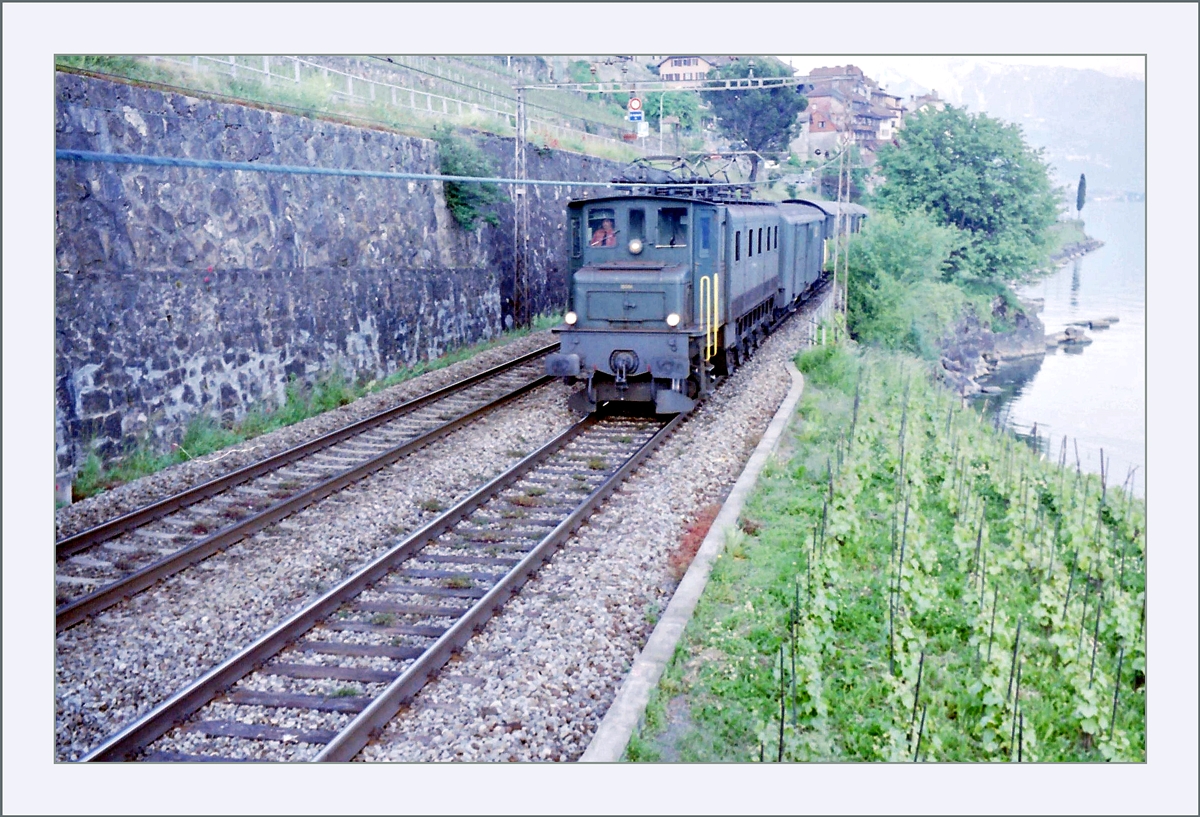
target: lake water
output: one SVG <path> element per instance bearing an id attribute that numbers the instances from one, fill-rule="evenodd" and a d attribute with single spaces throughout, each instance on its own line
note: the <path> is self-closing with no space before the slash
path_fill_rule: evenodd
<path id="1" fill-rule="evenodd" d="M 1134 492 L 1144 497 L 1145 471 L 1145 202 L 1088 202 L 1083 212 L 1088 235 L 1106 242 L 1104 247 L 1068 263 L 1043 280 L 1018 290 L 1023 298 L 1043 298 L 1046 306 L 1040 315 L 1048 334 L 1058 333 L 1073 321 L 1117 316 L 1120 320 L 1107 329 L 1085 330 L 1094 342 L 1068 351 L 1063 347 L 1048 350 L 1045 358 L 1003 366 L 988 384 L 1002 386 L 1004 393 L 990 399 L 988 408 L 1022 436 L 1031 435 L 1035 422 L 1042 447 L 1051 459 L 1057 459 L 1064 434 L 1068 437 L 1068 461 L 1074 463 L 1076 441 L 1083 470 L 1100 473 L 1100 452 L 1102 448 L 1111 484 L 1121 485 L 1135 466 Z"/>

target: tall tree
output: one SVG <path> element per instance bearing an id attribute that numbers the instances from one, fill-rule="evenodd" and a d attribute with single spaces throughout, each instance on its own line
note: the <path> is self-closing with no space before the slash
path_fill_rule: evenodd
<path id="1" fill-rule="evenodd" d="M 969 114 L 961 108 L 947 106 L 944 111 L 918 114 L 908 120 L 893 144 L 885 145 L 878 153 L 877 171 L 886 180 L 876 193 L 879 207 L 901 215 L 917 210 L 926 210 L 940 223 L 966 231 L 968 241 L 952 255 L 946 279 L 1000 281 L 1017 279 L 1045 261 L 1047 229 L 1057 219 L 1058 205 L 1041 152 L 1026 145 L 1020 127 L 980 114 Z"/>
<path id="2" fill-rule="evenodd" d="M 1077 217 L 1078 218 L 1086 199 L 1086 179 L 1085 174 L 1081 173 L 1077 189 L 1077 197 L 1076 201 Z"/>
<path id="3" fill-rule="evenodd" d="M 743 141 L 748 149 L 762 155 L 778 154 L 785 149 L 797 131 L 797 115 L 807 108 L 807 99 L 799 92 L 798 85 L 765 89 L 754 89 L 705 92 L 706 101 L 711 105 L 722 133 L 735 142 Z M 744 57 L 710 73 L 709 78 L 722 79 L 740 79 L 749 77 L 752 70 L 755 77 L 789 77 L 794 74 L 790 67 L 771 57 Z M 760 156 L 751 154 L 751 181 L 756 181 Z"/>

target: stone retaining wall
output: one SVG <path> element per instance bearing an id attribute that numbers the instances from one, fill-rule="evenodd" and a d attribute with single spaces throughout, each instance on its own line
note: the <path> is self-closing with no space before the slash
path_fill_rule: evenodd
<path id="1" fill-rule="evenodd" d="M 187 423 L 204 412 L 232 423 L 257 404 L 282 400 L 289 377 L 310 381 L 336 369 L 351 377 L 377 378 L 452 348 L 492 337 L 513 321 L 512 207 L 500 206 L 501 226 L 465 231 L 454 222 L 445 205 L 441 183 L 120 165 L 57 161 L 56 171 L 56 473 L 71 473 L 92 449 L 109 461 L 147 435 L 163 449 L 180 440 Z M 56 78 L 56 148 L 277 164 L 438 174 L 438 145 L 430 140 L 59 72 Z M 535 315 L 565 304 L 565 207 L 570 198 L 596 191 L 565 186 L 531 188 L 529 298 Z M 608 180 L 619 165 L 570 153 L 530 151 L 529 177 Z M 500 177 L 510 175 L 514 164 L 512 139 L 479 136 Z"/>

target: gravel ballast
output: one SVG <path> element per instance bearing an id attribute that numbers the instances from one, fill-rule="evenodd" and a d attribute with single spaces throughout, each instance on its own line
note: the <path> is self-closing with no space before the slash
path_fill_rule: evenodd
<path id="1" fill-rule="evenodd" d="M 561 389 L 547 385 L 382 471 L 58 635 L 56 642 L 56 757 L 61 760 L 77 759 L 110 735 L 338 583 L 410 531 L 436 515 L 434 501 L 446 508 L 575 422 Z M 545 335 L 484 353 L 492 359 L 465 361 L 474 365 L 437 371 L 406 384 L 416 396 L 442 384 L 459 378 L 547 342 Z M 306 434 L 315 436 L 357 418 L 343 411 L 340 418 L 313 417 Z M 287 443 L 261 438 L 264 443 L 282 449 L 304 439 L 300 424 L 269 436 L 288 435 Z M 127 493 L 155 497 L 163 488 L 130 484 Z M 367 416 L 385 405 L 355 406 L 355 415 Z M 403 400 L 392 394 L 386 406 Z M 147 479 L 172 480 L 164 473 Z"/>
<path id="2" fill-rule="evenodd" d="M 793 319 L 682 426 L 569 542 L 361 754 L 359 760 L 575 760 L 581 755 L 677 582 L 668 564 L 669 553 L 701 510 L 725 497 L 791 383 L 786 365 L 810 330 L 803 319 Z M 435 513 L 421 508 L 435 498 L 444 508 L 570 425 L 575 419 L 565 406 L 569 390 L 557 383 L 535 390 L 508 407 L 393 466 L 58 636 L 56 675 L 56 757 L 74 760 L 341 580 Z M 544 332 L 372 396 L 340 410 L 250 442 L 267 445 L 236 464 L 193 462 L 171 469 L 190 473 L 149 477 L 176 485 L 197 483 L 548 342 Z M 127 502 L 130 509 L 148 501 L 114 494 L 149 496 L 167 489 L 133 484 L 59 512 L 60 531 L 87 526 L 83 505 L 110 503 L 97 517 Z M 190 741 L 181 733 L 175 750 L 185 750 Z"/>
<path id="3" fill-rule="evenodd" d="M 799 350 L 809 330 L 803 319 L 792 319 L 655 453 L 489 624 L 358 756 L 365 761 L 493 761 L 576 760 L 581 756 L 676 585 L 667 558 L 691 521 L 708 505 L 722 501 L 792 383 L 785 363 Z"/>

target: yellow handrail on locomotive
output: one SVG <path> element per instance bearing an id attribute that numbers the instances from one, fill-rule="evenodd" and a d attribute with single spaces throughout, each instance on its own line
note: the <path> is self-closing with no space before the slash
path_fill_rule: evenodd
<path id="1" fill-rule="evenodd" d="M 704 355 L 706 361 L 710 360 L 717 352 L 717 335 L 720 321 L 719 300 L 719 274 L 715 273 L 711 276 L 702 276 L 700 280 L 700 294 L 702 322 L 705 334 Z"/>

